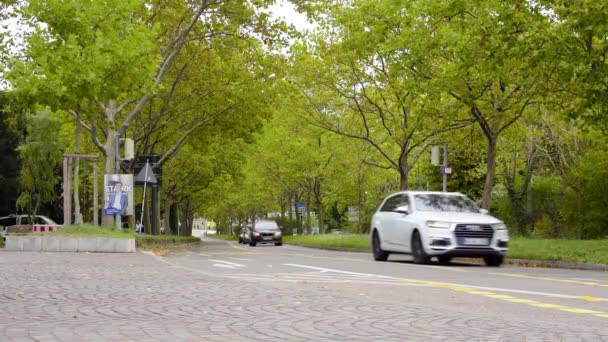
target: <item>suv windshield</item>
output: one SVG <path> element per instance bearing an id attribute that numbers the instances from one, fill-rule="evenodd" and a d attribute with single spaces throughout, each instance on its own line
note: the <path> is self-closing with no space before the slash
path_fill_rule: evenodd
<path id="1" fill-rule="evenodd" d="M 479 209 L 472 200 L 465 196 L 460 195 L 428 194 L 418 194 L 414 195 L 415 207 L 417 211 L 429 211 L 452 212 L 463 212 L 480 213 Z"/>

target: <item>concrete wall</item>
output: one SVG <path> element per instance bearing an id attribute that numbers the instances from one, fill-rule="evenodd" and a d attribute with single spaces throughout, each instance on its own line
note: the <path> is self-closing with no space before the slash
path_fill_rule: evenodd
<path id="1" fill-rule="evenodd" d="M 100 237 L 70 237 L 64 236 L 60 237 L 52 236 L 9 236 L 6 237 L 5 246 L 5 250 L 12 251 L 28 251 L 51 252 L 99 252 L 122 253 L 130 253 L 135 252 L 135 239 L 129 239 L 110 238 Z"/>

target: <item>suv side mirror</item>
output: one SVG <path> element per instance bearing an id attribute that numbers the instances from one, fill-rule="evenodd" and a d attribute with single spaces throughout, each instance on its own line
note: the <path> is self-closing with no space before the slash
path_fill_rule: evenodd
<path id="1" fill-rule="evenodd" d="M 400 206 L 396 207 L 393 211 L 399 213 L 401 213 L 407 215 L 409 214 L 409 208 L 406 204 L 406 206 Z"/>

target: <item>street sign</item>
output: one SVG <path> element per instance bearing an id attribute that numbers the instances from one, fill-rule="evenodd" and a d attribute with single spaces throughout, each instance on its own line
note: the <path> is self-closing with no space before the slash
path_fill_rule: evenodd
<path id="1" fill-rule="evenodd" d="M 149 164 L 150 168 L 153 172 L 154 176 L 156 180 L 156 184 L 149 181 L 147 183 L 158 185 L 162 185 L 162 165 L 157 164 L 160 159 L 159 155 L 152 154 L 150 155 L 141 155 L 137 157 L 134 167 L 133 171 L 134 175 L 138 175 L 135 179 L 135 185 L 144 185 L 144 175 L 140 180 L 138 176 L 145 170 L 146 164 Z M 150 175 L 150 172 L 147 173 Z"/>
<path id="2" fill-rule="evenodd" d="M 304 215 L 303 214 L 305 210 L 306 203 L 300 201 L 296 203 L 297 207 L 297 210 L 300 215 Z"/>
<path id="3" fill-rule="evenodd" d="M 447 174 L 452 174 L 452 170 L 451 167 L 447 167 L 441 166 L 440 171 L 441 174 L 444 174 L 449 175 Z"/>
<path id="4" fill-rule="evenodd" d="M 157 180 L 151 167 L 149 163 L 146 163 L 145 167 L 141 169 L 141 170 L 137 175 L 134 180 L 139 183 L 143 183 L 146 182 L 152 184 L 156 184 Z"/>

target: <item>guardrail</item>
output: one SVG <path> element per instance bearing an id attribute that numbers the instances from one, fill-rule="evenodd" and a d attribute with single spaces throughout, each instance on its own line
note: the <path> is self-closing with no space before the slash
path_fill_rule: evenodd
<path id="1" fill-rule="evenodd" d="M 34 224 L 32 227 L 32 232 L 49 232 L 57 230 L 62 227 L 61 226 L 61 225 L 41 224 Z"/>

